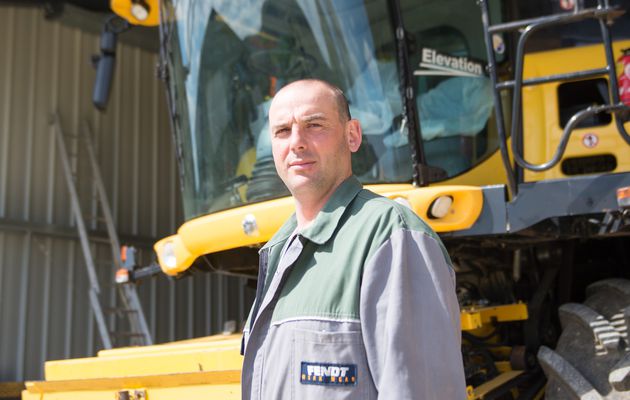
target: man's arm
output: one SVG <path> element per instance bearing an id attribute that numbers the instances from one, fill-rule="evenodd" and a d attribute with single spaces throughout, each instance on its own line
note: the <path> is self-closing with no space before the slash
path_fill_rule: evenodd
<path id="1" fill-rule="evenodd" d="M 393 233 L 389 240 L 382 245 L 365 265 L 361 291 L 360 307 L 362 330 L 370 371 L 381 399 L 446 399 L 453 400 L 466 399 L 465 380 L 461 352 L 461 337 L 459 308 L 455 292 L 454 274 L 438 242 L 433 238 L 421 232 L 402 229 Z"/>

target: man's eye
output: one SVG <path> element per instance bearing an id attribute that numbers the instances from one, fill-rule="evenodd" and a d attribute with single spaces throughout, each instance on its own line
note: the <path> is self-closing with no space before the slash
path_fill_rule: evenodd
<path id="1" fill-rule="evenodd" d="M 307 126 L 310 128 L 317 128 L 321 127 L 321 124 L 317 123 L 309 123 Z"/>
<path id="2" fill-rule="evenodd" d="M 290 131 L 289 130 L 288 128 L 280 128 L 275 131 L 275 136 L 280 136 L 285 134 Z"/>

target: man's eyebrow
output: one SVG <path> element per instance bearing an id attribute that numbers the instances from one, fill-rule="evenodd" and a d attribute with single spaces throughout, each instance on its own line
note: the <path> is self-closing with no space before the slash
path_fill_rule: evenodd
<path id="1" fill-rule="evenodd" d="M 314 114 L 308 115 L 302 118 L 302 121 L 305 122 L 311 122 L 315 120 L 325 120 L 326 118 L 324 114 L 322 113 L 318 113 Z"/>
<path id="2" fill-rule="evenodd" d="M 271 126 L 272 131 L 274 131 L 277 129 L 289 126 L 290 124 L 290 122 L 288 121 L 283 121 L 272 125 Z"/>
<path id="3" fill-rule="evenodd" d="M 319 120 L 326 120 L 326 117 L 324 113 L 316 113 L 299 118 L 300 122 L 305 123 L 307 123 Z M 291 121 L 282 121 L 275 124 L 271 125 L 271 130 L 274 131 L 281 128 L 287 127 L 291 125 Z"/>

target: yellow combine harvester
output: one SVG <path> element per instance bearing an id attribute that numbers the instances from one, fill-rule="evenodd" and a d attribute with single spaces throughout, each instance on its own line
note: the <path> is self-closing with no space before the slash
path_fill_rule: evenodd
<path id="1" fill-rule="evenodd" d="M 293 211 L 292 202 L 274 170 L 267 129 L 267 112 L 274 93 L 287 82 L 306 77 L 325 78 L 343 89 L 349 99 L 351 112 L 363 125 L 364 143 L 353 161 L 353 171 L 366 187 L 411 207 L 441 235 L 456 267 L 464 344 L 462 348 L 470 399 L 595 399 L 630 398 L 630 345 L 627 332 L 630 321 L 630 137 L 627 133 L 630 98 L 630 57 L 621 57 L 630 46 L 629 0 L 620 1 L 396 0 L 240 0 L 228 1 L 176 0 L 152 1 L 112 1 L 113 10 L 132 24 L 155 24 L 160 14 L 162 76 L 167 86 L 187 222 L 173 235 L 154 245 L 163 273 L 175 276 L 195 267 L 257 279 L 257 250 Z M 101 351 L 95 358 L 46 362 L 46 381 L 28 383 L 23 399 L 152 399 L 239 398 L 240 338 L 220 336 L 162 345 Z"/>

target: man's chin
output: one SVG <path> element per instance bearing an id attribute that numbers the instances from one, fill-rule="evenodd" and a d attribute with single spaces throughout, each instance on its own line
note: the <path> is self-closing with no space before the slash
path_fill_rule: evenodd
<path id="1" fill-rule="evenodd" d="M 302 176 L 294 176 L 289 179 L 285 183 L 291 193 L 294 195 L 302 193 L 313 190 L 313 189 L 318 187 L 317 180 L 310 177 Z"/>

